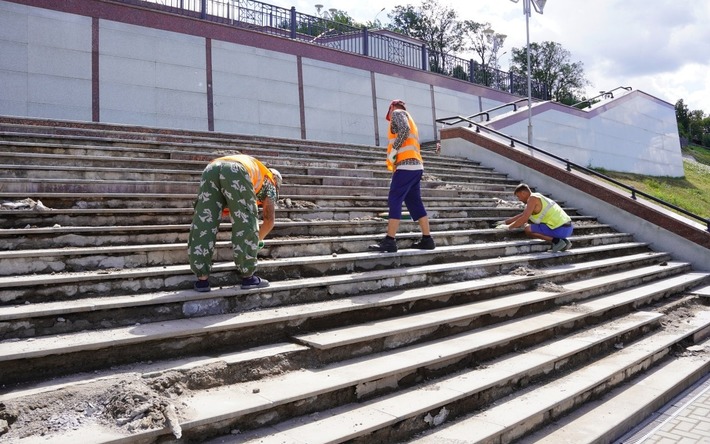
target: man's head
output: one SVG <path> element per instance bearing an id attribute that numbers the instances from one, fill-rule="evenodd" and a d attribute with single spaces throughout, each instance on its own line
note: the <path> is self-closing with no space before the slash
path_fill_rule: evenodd
<path id="1" fill-rule="evenodd" d="M 270 168 L 274 181 L 274 185 L 276 186 L 277 192 L 279 192 L 283 180 L 281 175 L 279 171 L 278 170 L 274 168 Z"/>
<path id="2" fill-rule="evenodd" d="M 391 101 L 388 111 L 386 115 L 386 121 L 390 121 L 392 112 L 397 109 L 406 110 L 405 104 L 404 101 L 397 99 Z"/>
<path id="3" fill-rule="evenodd" d="M 514 191 L 514 195 L 517 197 L 520 202 L 527 203 L 527 201 L 531 194 L 532 193 L 530 188 L 527 184 L 523 183 L 522 183 L 518 185 Z"/>

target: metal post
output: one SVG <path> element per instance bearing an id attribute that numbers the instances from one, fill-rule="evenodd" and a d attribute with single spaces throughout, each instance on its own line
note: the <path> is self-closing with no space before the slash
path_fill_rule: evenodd
<path id="1" fill-rule="evenodd" d="M 296 11 L 295 7 L 292 6 L 290 12 L 290 26 L 291 24 L 290 29 L 291 39 L 295 39 L 296 37 Z"/>
<path id="2" fill-rule="evenodd" d="M 528 144 L 532 146 L 533 136 L 532 113 L 531 74 L 530 46 L 529 25 L 529 20 L 531 12 L 530 8 L 531 8 L 530 0 L 524 0 L 524 12 L 526 19 L 527 52 L 527 78 L 528 100 Z"/>
<path id="3" fill-rule="evenodd" d="M 362 31 L 363 29 L 363 55 L 365 56 L 369 56 L 369 38 L 368 31 L 367 27 L 363 26 Z"/>
<path id="4" fill-rule="evenodd" d="M 428 62 L 427 49 L 426 44 L 422 44 L 421 46 L 421 50 L 422 60 L 421 59 L 422 65 L 422 70 L 427 71 L 428 69 Z"/>

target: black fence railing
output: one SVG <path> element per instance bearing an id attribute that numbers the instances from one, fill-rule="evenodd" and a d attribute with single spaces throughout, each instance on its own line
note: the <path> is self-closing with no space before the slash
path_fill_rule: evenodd
<path id="1" fill-rule="evenodd" d="M 426 45 L 404 36 L 399 38 L 381 33 L 374 29 L 353 27 L 333 20 L 329 13 L 317 16 L 300 13 L 293 7 L 288 9 L 256 1 L 232 0 L 113 0 L 129 4 L 197 18 L 325 46 L 342 51 L 354 53 L 417 69 L 426 70 L 521 96 L 527 96 L 527 77 L 504 71 L 467 59 L 430 50 Z M 544 85 L 532 81 L 531 96 L 538 99 L 549 100 L 549 95 Z"/>
<path id="2" fill-rule="evenodd" d="M 479 133 L 483 130 L 503 138 L 509 140 L 511 148 L 515 147 L 517 143 L 531 150 L 539 153 L 556 160 L 565 165 L 566 171 L 572 171 L 572 167 L 576 170 L 602 179 L 630 192 L 630 198 L 634 200 L 639 196 L 671 209 L 690 218 L 700 221 L 706 225 L 706 231 L 710 232 L 710 218 L 706 218 L 696 214 L 644 192 L 637 190 L 632 186 L 630 186 L 596 171 L 574 163 L 569 160 L 535 147 L 518 139 L 512 137 L 474 121 L 473 119 L 487 114 L 487 112 L 481 112 L 468 117 L 460 116 L 455 116 L 436 119 L 436 122 L 445 125 L 456 125 L 464 122 L 468 123 L 468 127 L 476 127 L 476 132 Z M 515 101 L 501 106 L 497 108 L 514 105 Z"/>

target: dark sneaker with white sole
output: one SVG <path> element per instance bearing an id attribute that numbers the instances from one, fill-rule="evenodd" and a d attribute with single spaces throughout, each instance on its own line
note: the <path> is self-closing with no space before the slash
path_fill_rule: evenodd
<path id="1" fill-rule="evenodd" d="M 398 250 L 396 240 L 391 238 L 386 237 L 374 244 L 368 246 L 368 251 L 391 252 L 397 252 Z"/>
<path id="2" fill-rule="evenodd" d="M 436 246 L 434 239 L 430 237 L 425 238 L 423 237 L 416 241 L 412 244 L 412 248 L 426 250 L 434 250 Z"/>
<path id="3" fill-rule="evenodd" d="M 242 280 L 241 289 L 249 289 L 264 288 L 270 285 L 269 281 L 254 275 L 250 277 L 244 278 Z"/>

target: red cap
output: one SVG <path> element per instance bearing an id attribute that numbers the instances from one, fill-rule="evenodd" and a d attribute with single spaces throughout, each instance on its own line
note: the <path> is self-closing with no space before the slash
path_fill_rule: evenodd
<path id="1" fill-rule="evenodd" d="M 397 99 L 391 101 L 388 111 L 386 115 L 386 121 L 390 121 L 391 112 L 392 112 L 394 106 L 400 106 L 401 108 L 406 110 L 405 104 L 404 101 Z"/>

